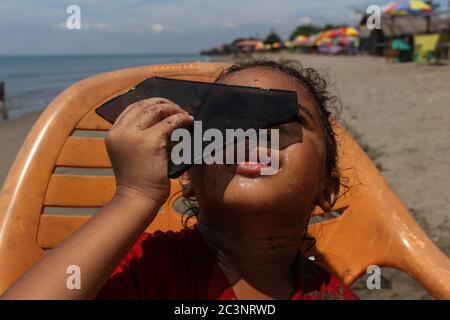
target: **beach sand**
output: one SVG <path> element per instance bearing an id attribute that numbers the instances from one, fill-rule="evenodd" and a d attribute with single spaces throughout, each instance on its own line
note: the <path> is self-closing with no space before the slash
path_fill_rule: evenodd
<path id="1" fill-rule="evenodd" d="M 313 67 L 328 74 L 342 100 L 343 108 L 339 120 L 351 130 L 380 169 L 383 175 L 429 236 L 446 254 L 450 256 L 449 216 L 447 207 L 450 201 L 450 66 L 420 66 L 412 64 L 387 65 L 383 59 L 363 56 L 353 57 L 334 57 L 280 53 L 271 55 L 276 59 L 282 58 L 300 60 L 304 66 Z M 352 286 L 362 299 L 429 299 L 429 295 L 409 277 L 398 271 L 384 268 L 382 272 L 382 290 L 367 290 L 364 277 Z M 0 123 L 0 181 L 4 181 L 8 171 L 27 133 L 37 118 L 38 112 Z"/>
<path id="2" fill-rule="evenodd" d="M 41 112 L 32 112 L 34 113 L 29 113 L 17 118 L 6 120 L 0 120 L 0 184 L 3 185 L 3 183 L 6 178 L 10 168 L 20 148 L 28 133 L 39 116 Z"/>

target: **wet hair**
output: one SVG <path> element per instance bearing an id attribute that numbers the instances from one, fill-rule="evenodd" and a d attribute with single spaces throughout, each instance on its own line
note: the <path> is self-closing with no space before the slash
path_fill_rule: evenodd
<path id="1" fill-rule="evenodd" d="M 265 68 L 282 73 L 293 79 L 309 93 L 314 100 L 315 104 L 323 129 L 326 145 L 326 179 L 338 188 L 340 184 L 340 179 L 337 167 L 337 144 L 336 137 L 333 131 L 332 126 L 333 112 L 338 110 L 340 106 L 340 101 L 338 97 L 332 94 L 330 90 L 329 81 L 313 68 L 304 68 L 299 62 L 282 60 L 278 61 L 263 59 L 245 61 L 236 63 L 226 69 L 217 77 L 215 82 L 220 81 L 233 74 L 241 71 L 258 68 Z M 184 219 L 183 224 L 185 228 L 190 217 L 198 215 L 199 209 L 194 199 L 187 199 L 185 204 L 188 208 L 186 211 L 186 219 Z"/>

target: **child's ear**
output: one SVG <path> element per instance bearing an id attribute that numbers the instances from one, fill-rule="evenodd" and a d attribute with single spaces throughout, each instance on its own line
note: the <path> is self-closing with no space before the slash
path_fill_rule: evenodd
<path id="1" fill-rule="evenodd" d="M 191 183 L 189 172 L 188 170 L 179 177 L 179 182 L 181 186 L 182 190 L 183 197 L 188 198 L 195 196 L 194 192 L 192 188 Z"/>
<path id="2" fill-rule="evenodd" d="M 337 199 L 337 197 L 339 190 L 339 182 L 337 181 L 328 181 L 323 191 L 319 196 L 317 205 L 325 212 L 327 212 L 331 210 L 335 203 Z"/>

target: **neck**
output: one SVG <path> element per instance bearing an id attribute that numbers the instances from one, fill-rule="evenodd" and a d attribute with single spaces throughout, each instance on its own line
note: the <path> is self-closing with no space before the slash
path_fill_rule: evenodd
<path id="1" fill-rule="evenodd" d="M 303 236 L 303 232 L 292 233 L 279 231 L 269 233 L 256 232 L 254 227 L 251 233 L 243 233 L 219 224 L 212 224 L 200 215 L 197 226 L 202 238 L 216 257 L 220 266 L 231 284 L 234 285 L 243 281 L 251 287 L 260 292 L 275 292 L 274 296 L 281 296 L 280 291 L 287 289 L 291 295 L 295 285 L 295 278 L 298 272 L 294 267 L 300 252 L 300 246 Z"/>

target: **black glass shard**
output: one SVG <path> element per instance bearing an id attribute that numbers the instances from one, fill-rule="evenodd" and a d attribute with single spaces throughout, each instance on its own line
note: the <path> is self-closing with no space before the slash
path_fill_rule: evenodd
<path id="1" fill-rule="evenodd" d="M 299 116 L 297 94 L 292 91 L 269 89 L 192 81 L 155 77 L 147 79 L 124 93 L 110 100 L 96 109 L 96 113 L 112 124 L 122 111 L 129 105 L 148 98 L 161 97 L 172 101 L 180 106 L 190 114 L 194 116 L 194 121 L 202 121 L 202 127 L 204 131 L 212 128 L 220 130 L 225 137 L 225 129 L 266 129 L 286 123 L 298 121 Z M 193 160 L 188 164 L 175 165 L 169 160 L 169 170 L 168 174 L 170 178 L 176 178 L 192 166 Z M 188 128 L 191 132 L 193 128 Z"/>

